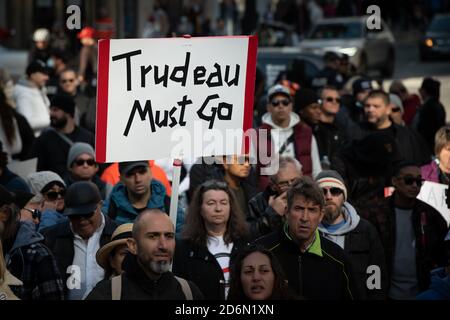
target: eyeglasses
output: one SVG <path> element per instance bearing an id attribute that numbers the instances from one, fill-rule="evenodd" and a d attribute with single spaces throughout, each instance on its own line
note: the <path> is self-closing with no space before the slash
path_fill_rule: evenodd
<path id="1" fill-rule="evenodd" d="M 340 98 L 326 97 L 325 100 L 327 102 L 335 102 L 339 104 L 341 101 L 341 99 Z"/>
<path id="2" fill-rule="evenodd" d="M 23 210 L 30 211 L 28 212 L 32 213 L 32 218 L 35 219 L 39 219 L 40 221 L 42 213 L 40 210 L 36 209 L 31 209 L 24 207 Z"/>
<path id="3" fill-rule="evenodd" d="M 71 83 L 75 81 L 75 79 L 73 78 L 71 79 L 61 79 L 61 83 L 64 84 L 68 82 Z"/>
<path id="4" fill-rule="evenodd" d="M 277 183 L 278 187 L 281 188 L 286 188 L 291 186 L 295 184 L 299 179 L 300 178 L 296 178 L 294 179 L 285 181 L 281 181 Z"/>
<path id="5" fill-rule="evenodd" d="M 286 99 L 282 99 L 284 100 L 272 100 L 271 103 L 274 107 L 276 107 L 281 104 L 284 106 L 288 106 L 290 104 L 290 100 Z"/>
<path id="6" fill-rule="evenodd" d="M 335 187 L 332 187 L 328 189 L 326 188 L 322 188 L 322 190 L 325 196 L 326 195 L 329 191 L 332 196 L 338 196 L 342 194 L 343 194 L 343 190 L 339 188 Z"/>
<path id="7" fill-rule="evenodd" d="M 58 192 L 54 191 L 47 192 L 45 195 L 48 199 L 50 201 L 54 201 L 58 199 L 58 196 L 61 196 L 61 198 L 64 198 L 65 194 L 66 191 L 63 189 Z"/>
<path id="8" fill-rule="evenodd" d="M 69 219 L 74 220 L 80 220 L 81 218 L 85 219 L 89 219 L 92 218 L 95 213 L 95 211 L 87 214 L 79 214 L 69 215 Z"/>
<path id="9" fill-rule="evenodd" d="M 90 166 L 94 166 L 96 163 L 94 159 L 78 159 L 74 161 L 74 164 L 78 166 L 83 166 L 85 163 Z"/>
<path id="10" fill-rule="evenodd" d="M 401 177 L 405 183 L 407 185 L 411 185 L 415 182 L 417 186 L 422 186 L 424 180 L 421 176 L 415 177 L 407 176 L 405 177 Z"/>
<path id="11" fill-rule="evenodd" d="M 392 112 L 394 112 L 395 113 L 400 111 L 401 110 L 400 107 L 394 107 L 393 109 L 392 107 Z"/>

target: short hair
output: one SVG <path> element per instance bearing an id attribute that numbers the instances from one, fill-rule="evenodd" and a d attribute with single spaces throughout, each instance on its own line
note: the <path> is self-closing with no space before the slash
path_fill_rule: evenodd
<path id="1" fill-rule="evenodd" d="M 60 72 L 60 76 L 59 76 L 61 79 L 62 74 L 68 72 L 73 72 L 77 77 L 78 75 L 78 73 L 75 69 L 71 68 L 68 68 L 64 69 L 64 70 Z"/>
<path id="2" fill-rule="evenodd" d="M 435 137 L 435 155 L 438 156 L 446 144 L 450 142 L 450 126 L 443 126 L 436 132 Z"/>
<path id="3" fill-rule="evenodd" d="M 332 85 L 327 85 L 323 86 L 323 87 L 319 89 L 318 93 L 320 98 L 322 98 L 322 95 L 325 90 L 330 90 L 339 92 L 339 91 L 336 86 Z"/>
<path id="4" fill-rule="evenodd" d="M 402 160 L 400 161 L 394 165 L 393 172 L 393 176 L 395 177 L 399 176 L 400 173 L 403 168 L 410 167 L 415 167 L 420 168 L 418 165 L 411 161 L 406 160 Z"/>
<path id="5" fill-rule="evenodd" d="M 248 300 L 244 293 L 241 279 L 242 267 L 244 259 L 251 254 L 257 252 L 267 256 L 269 259 L 272 270 L 274 274 L 274 283 L 272 293 L 269 299 L 274 300 L 283 300 L 292 298 L 290 290 L 280 263 L 274 254 L 270 251 L 262 247 L 263 246 L 253 244 L 244 248 L 238 255 L 232 266 L 230 274 L 230 287 L 227 300 Z"/>
<path id="6" fill-rule="evenodd" d="M 291 187 L 287 194 L 288 212 L 292 207 L 295 197 L 299 196 L 303 196 L 306 200 L 318 205 L 322 209 L 325 205 L 323 193 L 321 189 L 311 178 L 307 176 L 302 176 L 296 184 Z"/>
<path id="7" fill-rule="evenodd" d="M 277 178 L 279 171 L 285 168 L 290 164 L 292 164 L 302 175 L 302 166 L 299 161 L 295 158 L 288 156 L 280 156 L 278 162 L 278 172 L 273 175 L 270 176 L 269 179 L 272 183 L 276 183 L 277 182 Z"/>
<path id="8" fill-rule="evenodd" d="M 377 89 L 378 90 L 372 90 L 368 95 L 365 101 L 366 101 L 371 98 L 381 98 L 386 105 L 389 105 L 390 103 L 390 99 L 388 93 L 385 92 L 385 91 Z"/>
<path id="9" fill-rule="evenodd" d="M 132 234 L 133 239 L 135 239 L 136 240 L 140 231 L 140 223 L 143 217 L 148 214 L 162 214 L 167 215 L 167 213 L 160 209 L 156 208 L 151 208 L 153 209 L 146 209 L 140 213 L 139 214 L 136 218 L 133 223 Z"/>

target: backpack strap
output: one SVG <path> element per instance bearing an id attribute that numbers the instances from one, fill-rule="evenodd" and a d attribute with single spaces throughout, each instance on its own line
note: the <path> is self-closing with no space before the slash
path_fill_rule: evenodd
<path id="1" fill-rule="evenodd" d="M 181 286 L 183 293 L 185 296 L 186 300 L 193 300 L 192 290 L 191 289 L 188 283 L 185 279 L 175 276 L 175 278 L 179 283 Z"/>
<path id="2" fill-rule="evenodd" d="M 122 278 L 121 274 L 112 278 L 111 279 L 111 292 L 112 300 L 121 300 L 122 279 Z"/>

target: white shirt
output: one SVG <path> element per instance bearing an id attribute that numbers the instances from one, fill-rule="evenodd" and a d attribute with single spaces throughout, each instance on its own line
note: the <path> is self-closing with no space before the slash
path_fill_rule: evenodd
<path id="1" fill-rule="evenodd" d="M 208 236 L 207 246 L 209 251 L 216 259 L 222 269 L 224 277 L 225 282 L 224 286 L 225 290 L 225 298 L 227 298 L 228 293 L 229 289 L 230 269 L 229 271 L 230 263 L 230 257 L 233 246 L 233 243 L 225 244 L 222 236 L 218 237 Z"/>
<path id="2" fill-rule="evenodd" d="M 277 126 L 272 120 L 270 113 L 266 113 L 263 117 L 263 122 L 268 124 L 272 126 L 271 135 L 272 143 L 275 151 L 278 152 L 287 139 L 294 133 L 294 126 L 300 122 L 301 120 L 299 116 L 296 113 L 292 112 L 290 122 L 288 127 L 284 128 Z M 311 145 L 312 176 L 313 178 L 322 171 L 321 163 L 317 143 L 315 138 L 312 134 Z M 290 142 L 286 147 L 283 153 L 280 154 L 280 156 L 288 156 L 294 158 L 296 158 L 295 154 L 294 143 Z"/>
<path id="3" fill-rule="evenodd" d="M 100 247 L 100 238 L 105 226 L 105 219 L 102 213 L 102 224 L 87 241 L 80 237 L 78 234 L 74 233 L 74 257 L 72 265 L 79 267 L 81 279 L 81 288 L 69 290 L 68 296 L 69 300 L 82 300 L 88 295 L 99 281 L 103 280 L 105 276 L 105 272 L 103 268 L 96 263 L 96 254 Z M 73 231 L 72 227 L 71 225 L 72 233 Z"/>

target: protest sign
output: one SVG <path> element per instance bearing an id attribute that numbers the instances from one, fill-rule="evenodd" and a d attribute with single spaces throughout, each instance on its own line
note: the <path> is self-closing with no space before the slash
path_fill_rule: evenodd
<path id="1" fill-rule="evenodd" d="M 443 217 L 446 221 L 448 226 L 450 224 L 450 210 L 447 206 L 446 201 L 446 196 L 445 196 L 448 185 L 435 183 L 429 181 L 425 181 L 421 188 L 421 190 L 417 198 L 422 201 L 425 202 L 437 210 Z"/>
<path id="2" fill-rule="evenodd" d="M 100 40 L 99 45 L 96 145 L 96 161 L 101 162 L 112 162 L 153 159 L 176 157 L 182 154 L 192 158 L 217 154 L 235 154 L 236 149 L 249 151 L 248 141 L 243 145 L 243 132 L 252 127 L 254 84 L 255 77 L 257 40 L 256 36 L 236 36 L 234 37 L 218 37 Z M 213 131 L 215 136 L 240 128 L 241 133 L 236 139 L 238 146 L 225 143 L 215 144 L 213 148 L 204 148 L 198 131 Z"/>

